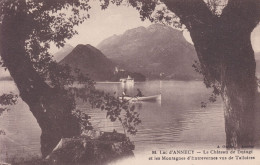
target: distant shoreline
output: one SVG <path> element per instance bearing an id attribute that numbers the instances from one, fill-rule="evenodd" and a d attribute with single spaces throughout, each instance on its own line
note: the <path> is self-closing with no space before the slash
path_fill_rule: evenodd
<path id="1" fill-rule="evenodd" d="M 204 80 L 198 79 L 185 80 L 177 79 L 162 79 L 164 80 L 156 79 L 148 79 L 150 80 L 142 81 L 137 81 L 134 83 L 138 83 L 152 81 L 202 81 Z M 120 83 L 122 82 L 114 81 L 94 81 L 97 83 Z M 12 81 L 14 80 L 10 77 L 2 77 L 1 79 L 0 77 L 0 81 Z"/>
<path id="2" fill-rule="evenodd" d="M 140 83 L 152 81 L 186 81 L 184 82 L 193 81 L 204 81 L 200 79 L 196 80 L 195 79 L 191 80 L 182 80 L 176 79 L 164 80 L 154 79 L 150 79 L 152 80 L 141 81 L 137 81 L 134 83 Z M 117 82 L 107 81 L 96 81 L 96 83 L 116 83 L 121 84 L 121 82 Z"/>

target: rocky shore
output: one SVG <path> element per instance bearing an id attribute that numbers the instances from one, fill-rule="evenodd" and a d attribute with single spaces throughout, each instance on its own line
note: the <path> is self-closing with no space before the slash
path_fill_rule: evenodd
<path id="1" fill-rule="evenodd" d="M 80 137 L 69 138 L 65 138 L 61 139 L 57 146 L 54 149 L 46 158 L 46 163 L 54 165 L 75 164 L 90 164 L 101 165 L 124 158 L 134 156 L 133 152 L 134 148 L 134 145 L 125 134 L 118 133 L 114 131 L 115 132 L 104 132 L 89 130 L 91 131 L 84 131 Z"/>

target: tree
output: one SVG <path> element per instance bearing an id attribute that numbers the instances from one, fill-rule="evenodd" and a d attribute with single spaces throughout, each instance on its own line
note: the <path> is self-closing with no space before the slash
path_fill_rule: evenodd
<path id="1" fill-rule="evenodd" d="M 260 0 L 229 0 L 221 13 L 216 12 L 216 1 L 210 0 L 206 3 L 202 0 L 161 0 L 168 8 L 157 11 L 157 15 L 160 21 L 164 21 L 168 22 L 177 16 L 181 24 L 184 24 L 189 31 L 195 47 L 200 64 L 199 71 L 204 75 L 204 82 L 207 87 L 212 87 L 215 95 L 220 94 L 225 106 L 224 109 L 226 140 L 226 146 L 234 148 L 245 147 L 254 147 L 254 116 L 255 110 L 254 106 L 257 90 L 257 83 L 255 75 L 255 69 L 256 65 L 254 57 L 254 52 L 251 45 L 250 36 L 252 30 L 256 27 L 260 20 Z M 143 19 L 147 18 L 153 21 L 154 19 L 152 15 L 157 6 L 161 2 L 151 0 L 130 1 L 131 4 L 139 10 Z M 174 16 L 169 16 L 169 11 L 174 12 Z M 209 9 L 209 5 L 213 5 Z"/>
<path id="2" fill-rule="evenodd" d="M 136 132 L 135 126 L 140 123 L 139 114 L 134 111 L 134 107 L 129 105 L 128 103 L 103 92 L 99 91 L 94 88 L 94 82 L 83 74 L 78 70 L 73 71 L 70 67 L 58 65 L 52 58 L 48 51 L 51 41 L 59 47 L 63 46 L 66 39 L 69 39 L 77 33 L 73 28 L 86 20 L 90 16 L 86 13 L 90 8 L 88 0 L 1 0 L 0 5 L 1 24 L 0 31 L 0 50 L 3 63 L 1 64 L 8 69 L 20 93 L 20 97 L 29 106 L 30 110 L 36 119 L 42 131 L 41 138 L 41 149 L 43 157 L 47 156 L 62 138 L 67 137 L 71 137 L 80 135 L 82 129 L 91 129 L 91 125 L 89 122 L 89 116 L 76 108 L 76 102 L 75 98 L 79 98 L 85 101 L 89 101 L 93 106 L 107 111 L 107 115 L 112 121 L 119 120 L 127 131 L 133 134 Z M 16 103 L 15 96 L 5 94 L 0 97 L 0 104 L 4 105 Z M 75 88 L 69 88 L 75 81 L 79 83 L 83 82 L 85 84 L 84 88 L 79 89 Z M 121 110 L 125 111 L 126 115 L 121 114 Z"/>
<path id="3" fill-rule="evenodd" d="M 47 51 L 49 41 L 55 41 L 59 47 L 63 44 L 65 38 L 70 38 L 75 32 L 71 30 L 71 26 L 78 23 L 79 18 L 72 19 L 71 24 L 66 23 L 64 28 L 59 28 L 59 25 L 54 23 L 56 21 L 63 21 L 61 13 L 58 17 L 48 15 L 48 11 L 52 11 L 54 13 L 61 9 L 66 5 L 71 5 L 74 3 L 54 1 L 38 1 L 38 4 L 32 1 L 18 0 L 13 0 L 11 1 L 1 1 L 1 14 L 2 18 L 0 43 L 1 47 L 1 56 L 5 67 L 7 67 L 19 90 L 21 98 L 27 103 L 30 108 L 30 110 L 36 118 L 42 130 L 41 139 L 41 149 L 43 156 L 46 156 L 54 147 L 62 137 L 71 137 L 80 133 L 80 127 L 75 117 L 71 115 L 71 110 L 74 109 L 73 99 L 67 97 L 63 90 L 52 87 L 45 82 L 42 75 L 46 74 L 46 64 L 50 64 L 50 56 Z M 33 61 L 37 64 L 40 66 L 33 65 Z"/>
<path id="4" fill-rule="evenodd" d="M 215 90 L 216 94 L 220 93 L 224 103 L 225 128 L 226 132 L 226 143 L 227 147 L 254 147 L 254 113 L 255 111 L 254 106 L 257 89 L 257 85 L 256 81 L 255 72 L 256 65 L 254 57 L 254 52 L 251 45 L 250 34 L 260 21 L 260 0 L 230 0 L 220 16 L 214 15 L 205 4 L 202 0 L 188 0 L 184 2 L 179 0 L 173 1 L 165 1 L 165 3 L 169 9 L 178 15 L 182 22 L 190 32 L 200 63 L 203 75 L 207 86 L 212 86 Z"/>

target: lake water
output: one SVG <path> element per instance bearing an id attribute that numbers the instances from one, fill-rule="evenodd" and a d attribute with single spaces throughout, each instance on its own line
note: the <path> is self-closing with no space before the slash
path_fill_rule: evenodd
<path id="1" fill-rule="evenodd" d="M 162 97 L 161 101 L 151 102 L 140 102 L 135 105 L 140 114 L 142 123 L 138 128 L 137 136 L 130 136 L 131 140 L 134 141 L 136 147 L 134 151 L 136 155 L 149 153 L 153 150 L 163 149 L 178 148 L 200 149 L 201 148 L 216 148 L 217 145 L 225 145 L 225 140 L 224 123 L 222 103 L 219 98 L 217 102 L 209 104 L 206 108 L 200 108 L 200 102 L 205 101 L 209 98 L 211 90 L 207 90 L 201 81 L 146 81 L 148 82 L 136 83 L 132 86 L 123 86 L 119 83 L 97 83 L 96 86 L 98 89 L 102 89 L 108 92 L 116 92 L 120 95 L 125 87 L 128 94 L 132 95 L 136 94 L 136 89 L 139 88 L 145 96 L 154 95 L 161 93 Z M 17 105 L 10 107 L 11 111 L 0 116 L 0 128 L 6 132 L 6 136 L 0 135 L 0 159 L 4 160 L 14 155 L 18 156 L 40 154 L 40 135 L 41 131 L 36 121 L 25 103 L 20 100 Z M 105 118 L 105 112 L 98 110 L 89 109 L 87 105 L 79 104 L 78 107 L 83 110 L 88 112 L 92 117 L 92 121 L 94 128 L 105 131 L 111 131 L 115 129 L 119 132 L 123 132 L 120 123 L 112 123 Z M 18 92 L 13 82 L 3 80 L 0 84 L 1 88 L 0 93 L 9 91 Z"/>

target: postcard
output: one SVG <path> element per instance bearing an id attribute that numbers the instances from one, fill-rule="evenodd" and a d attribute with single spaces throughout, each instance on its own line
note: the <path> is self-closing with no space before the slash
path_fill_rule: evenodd
<path id="1" fill-rule="evenodd" d="M 72 0 L 6 0 L 0 2 L 0 52 L 1 56 L 0 81 L 0 165 L 14 164 L 18 165 L 53 164 L 61 165 L 86 164 L 135 165 L 143 164 L 156 165 L 176 164 L 181 165 L 224 164 L 222 165 L 243 164 L 260 165 L 260 115 L 259 90 L 260 64 L 260 0 Z"/>

